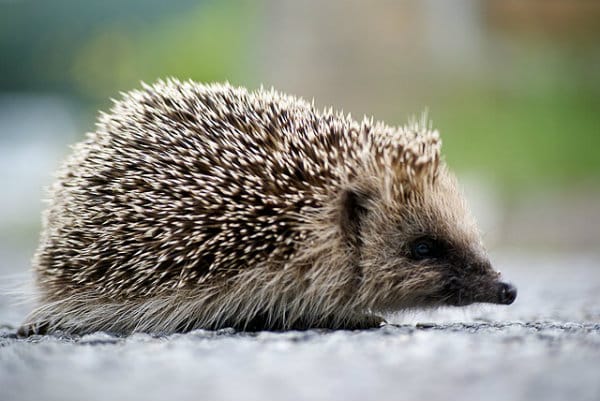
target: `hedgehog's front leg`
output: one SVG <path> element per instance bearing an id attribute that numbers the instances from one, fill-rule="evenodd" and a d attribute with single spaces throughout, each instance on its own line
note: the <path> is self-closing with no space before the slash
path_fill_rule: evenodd
<path id="1" fill-rule="evenodd" d="M 376 315 L 364 313 L 365 314 L 358 314 L 348 318 L 343 321 L 333 318 L 322 325 L 322 327 L 337 330 L 362 330 L 380 328 L 388 323 L 383 317 Z"/>
<path id="2" fill-rule="evenodd" d="M 380 328 L 388 323 L 383 317 L 377 315 L 367 314 L 359 315 L 355 321 L 350 322 L 347 327 L 344 327 L 344 329 L 351 330 L 360 330 L 376 328 Z"/>
<path id="3" fill-rule="evenodd" d="M 35 335 L 46 335 L 48 332 L 50 326 L 48 322 L 40 322 L 36 323 L 25 323 L 20 326 L 17 331 L 17 337 L 27 337 Z"/>

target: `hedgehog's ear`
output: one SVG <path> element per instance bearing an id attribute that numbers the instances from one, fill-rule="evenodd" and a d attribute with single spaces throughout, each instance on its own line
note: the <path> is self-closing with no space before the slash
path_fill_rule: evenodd
<path id="1" fill-rule="evenodd" d="M 367 207 L 368 199 L 368 195 L 355 189 L 346 189 L 342 191 L 340 202 L 340 214 L 339 219 L 340 229 L 343 239 L 351 245 L 358 246 L 360 245 L 360 234 L 361 222 L 368 211 Z"/>

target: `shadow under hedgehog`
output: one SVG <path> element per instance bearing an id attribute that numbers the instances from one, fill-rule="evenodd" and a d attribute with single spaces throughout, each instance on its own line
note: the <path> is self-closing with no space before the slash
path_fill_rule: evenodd
<path id="1" fill-rule="evenodd" d="M 454 178 L 440 158 L 440 136 L 423 121 L 396 128 L 366 118 L 361 122 L 331 110 L 318 111 L 308 102 L 270 90 L 252 92 L 225 84 L 206 85 L 167 79 L 124 95 L 109 112 L 100 116 L 96 131 L 75 146 L 50 190 L 50 205 L 44 215 L 44 226 L 34 263 L 38 305 L 20 329 L 21 334 L 59 331 L 81 334 L 100 330 L 122 334 L 137 332 L 164 333 L 231 327 L 242 330 L 278 330 L 316 328 L 349 329 L 377 327 L 384 322 L 380 314 L 409 309 L 486 302 L 510 305 L 516 297 L 516 288 L 501 281 L 488 260 L 475 225 Z"/>

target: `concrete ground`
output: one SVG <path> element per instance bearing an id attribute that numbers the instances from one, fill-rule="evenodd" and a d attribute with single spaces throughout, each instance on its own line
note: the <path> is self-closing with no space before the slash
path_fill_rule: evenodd
<path id="1" fill-rule="evenodd" d="M 0 400 L 237 400 L 545 400 L 600 400 L 600 259 L 599 255 L 581 254 L 531 255 L 516 253 L 493 254 L 496 265 L 520 289 L 516 303 L 510 306 L 482 306 L 398 315 L 390 318 L 391 324 L 380 329 L 361 331 L 329 331 L 238 333 L 228 330 L 215 332 L 201 331 L 165 337 L 154 337 L 141 334 L 120 338 L 101 333 L 71 338 L 43 336 L 17 340 L 14 327 L 22 316 L 22 309 L 9 305 L 6 297 L 0 300 Z"/>

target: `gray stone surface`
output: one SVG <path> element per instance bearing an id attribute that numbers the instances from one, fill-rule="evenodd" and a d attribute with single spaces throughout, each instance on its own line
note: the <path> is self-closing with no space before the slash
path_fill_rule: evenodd
<path id="1" fill-rule="evenodd" d="M 600 400 L 600 273 L 598 256 L 576 254 L 534 255 L 503 253 L 495 256 L 496 265 L 519 287 L 519 297 L 513 306 L 477 306 L 464 309 L 443 309 L 429 312 L 410 313 L 389 317 L 394 324 L 376 330 L 237 333 L 226 329 L 218 332 L 202 331 L 164 337 L 139 334 L 124 338 L 98 333 L 81 337 L 41 336 L 18 340 L 14 333 L 15 307 L 9 305 L 4 297 L 0 303 L 0 323 L 7 323 L 0 330 L 0 400 L 306 400 L 583 400 Z"/>

